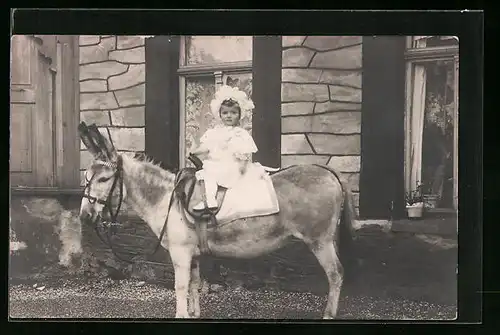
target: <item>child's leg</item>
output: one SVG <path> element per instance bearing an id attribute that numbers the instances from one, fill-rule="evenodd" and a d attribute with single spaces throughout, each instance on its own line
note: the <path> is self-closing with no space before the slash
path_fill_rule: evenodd
<path id="1" fill-rule="evenodd" d="M 216 181 L 205 173 L 205 171 L 201 170 L 196 173 L 196 175 L 198 180 L 203 180 L 208 208 L 213 209 L 217 208 L 218 206 L 216 198 L 217 191 L 218 189 L 218 185 Z M 194 210 L 204 210 L 205 206 L 202 200 L 198 204 L 193 207 Z"/>
<path id="2" fill-rule="evenodd" d="M 205 188 L 207 203 L 208 207 L 212 209 L 213 208 L 217 208 L 218 206 L 216 198 L 217 191 L 218 189 L 218 185 L 216 181 L 211 178 L 206 178 L 204 182 L 205 184 Z"/>

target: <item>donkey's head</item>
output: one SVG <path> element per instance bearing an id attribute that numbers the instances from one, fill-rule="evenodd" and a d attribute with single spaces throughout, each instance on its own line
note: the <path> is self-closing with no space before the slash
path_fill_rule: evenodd
<path id="1" fill-rule="evenodd" d="M 99 217 L 107 218 L 110 216 L 112 220 L 115 220 L 126 192 L 123 185 L 122 166 L 122 158 L 117 153 L 112 143 L 102 135 L 94 124 L 87 126 L 83 121 L 78 128 L 80 138 L 87 149 L 93 156 L 94 160 L 90 167 L 85 171 L 85 179 L 86 183 L 80 209 L 80 219 L 84 222 L 95 222 Z"/>

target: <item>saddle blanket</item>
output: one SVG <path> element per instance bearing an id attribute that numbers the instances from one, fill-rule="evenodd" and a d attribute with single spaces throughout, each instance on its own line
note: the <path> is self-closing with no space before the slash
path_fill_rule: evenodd
<path id="1" fill-rule="evenodd" d="M 243 218 L 268 215 L 274 214 L 279 212 L 279 205 L 275 190 L 270 176 L 265 174 L 260 178 L 245 177 L 233 187 L 227 190 L 223 201 L 219 211 L 216 216 L 218 223 L 223 224 L 239 219 Z"/>

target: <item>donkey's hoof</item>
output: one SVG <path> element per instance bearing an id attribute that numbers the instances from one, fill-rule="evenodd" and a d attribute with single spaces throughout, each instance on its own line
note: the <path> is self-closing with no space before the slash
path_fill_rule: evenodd
<path id="1" fill-rule="evenodd" d="M 336 319 L 336 316 L 331 314 L 332 313 L 326 313 L 323 315 L 323 319 Z"/>
<path id="2" fill-rule="evenodd" d="M 188 311 L 184 312 L 177 312 L 175 316 L 175 318 L 181 318 L 181 319 L 183 318 L 188 319 L 186 318 L 191 318 L 191 316 L 190 316 Z"/>

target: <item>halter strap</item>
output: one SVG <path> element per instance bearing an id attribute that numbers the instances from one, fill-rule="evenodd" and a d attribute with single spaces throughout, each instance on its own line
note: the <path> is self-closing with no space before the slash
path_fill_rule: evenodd
<path id="1" fill-rule="evenodd" d="M 95 162 L 96 164 L 106 166 L 114 169 L 118 168 L 118 164 L 113 162 L 100 160 L 96 160 Z"/>

